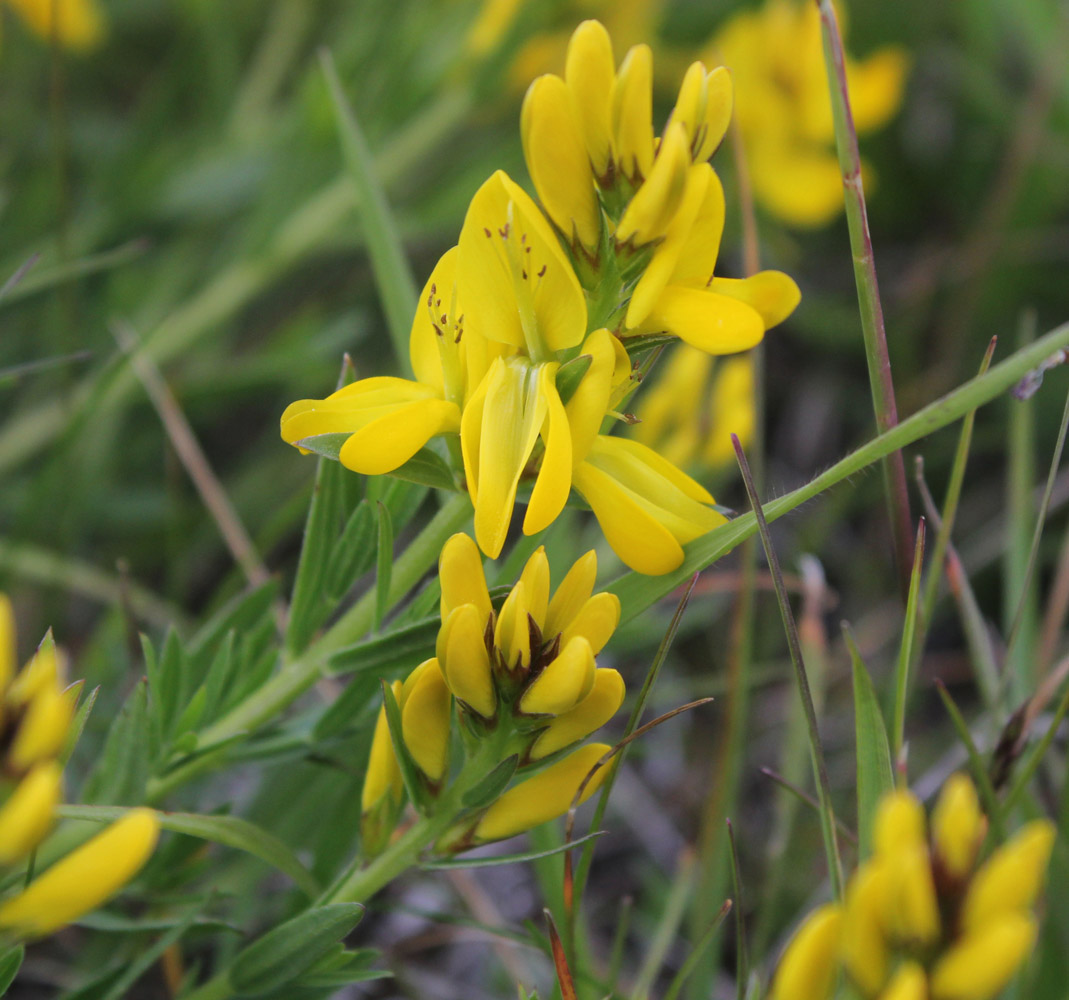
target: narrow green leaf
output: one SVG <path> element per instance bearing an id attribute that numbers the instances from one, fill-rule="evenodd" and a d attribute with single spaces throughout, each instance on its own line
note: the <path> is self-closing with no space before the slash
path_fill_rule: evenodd
<path id="1" fill-rule="evenodd" d="M 102 753 L 85 787 L 85 798 L 99 804 L 142 801 L 150 771 L 149 743 L 150 739 L 147 706 L 147 681 L 140 681 L 131 692 L 110 731 Z"/>
<path id="2" fill-rule="evenodd" d="M 594 831 L 583 836 L 545 850 L 531 851 L 512 854 L 470 858 L 458 858 L 424 862 L 419 866 L 426 870 L 443 870 L 488 867 L 517 863 L 524 863 L 556 855 L 592 841 L 604 835 L 608 831 Z"/>
<path id="3" fill-rule="evenodd" d="M 89 693 L 77 709 L 68 730 L 67 741 L 60 762 L 66 764 L 81 738 L 88 718 L 91 713 L 99 692 L 100 688 L 95 686 Z"/>
<path id="4" fill-rule="evenodd" d="M 175 727 L 176 739 L 183 739 L 187 733 L 195 732 L 204 717 L 207 703 L 207 687 L 202 684 L 196 691 L 179 718 Z"/>
<path id="5" fill-rule="evenodd" d="M 161 827 L 172 832 L 187 835 L 236 849 L 256 857 L 290 877 L 303 892 L 313 899 L 321 889 L 317 881 L 297 858 L 288 846 L 271 833 L 248 821 L 235 816 L 158 811 L 156 815 Z M 128 811 L 125 807 L 63 805 L 56 808 L 57 815 L 62 818 L 108 823 L 120 818 Z"/>
<path id="6" fill-rule="evenodd" d="M 572 397 L 589 369 L 593 359 L 591 354 L 583 354 L 563 364 L 558 370 L 555 380 L 556 387 L 562 403 L 566 405 Z"/>
<path id="7" fill-rule="evenodd" d="M 327 49 L 320 50 L 321 66 L 326 80 L 347 166 L 357 196 L 356 203 L 363 227 L 379 294 L 387 320 L 397 362 L 406 375 L 412 373 L 408 352 L 408 342 L 412 319 L 417 303 L 418 291 L 405 256 L 402 243 L 376 172 L 374 161 L 352 108 L 347 100 L 332 57 Z"/>
<path id="8" fill-rule="evenodd" d="M 393 746 L 398 762 L 404 785 L 411 801 L 423 813 L 428 805 L 428 800 L 419 769 L 412 758 L 404 741 L 401 712 L 390 686 L 384 681 L 380 681 L 386 717 Z"/>
<path id="9" fill-rule="evenodd" d="M 882 712 L 868 672 L 848 627 L 844 623 L 843 634 L 851 656 L 852 664 L 856 744 L 856 784 L 858 808 L 858 832 L 860 856 L 864 860 L 871 852 L 875 815 L 879 799 L 894 788 L 894 779 L 888 739 Z"/>
<path id="10" fill-rule="evenodd" d="M 332 655 L 329 664 L 329 672 L 337 674 L 373 671 L 381 677 L 404 666 L 411 668 L 433 655 L 440 624 L 439 616 L 434 616 L 388 631 L 382 635 L 342 649 Z"/>
<path id="11" fill-rule="evenodd" d="M 357 903 L 340 903 L 313 908 L 276 927 L 239 953 L 229 972 L 229 983 L 239 996 L 255 996 L 270 992 L 295 980 L 311 968 L 340 940 L 344 939 L 360 921 L 365 907 Z"/>
<path id="12" fill-rule="evenodd" d="M 160 659 L 158 682 L 152 693 L 158 702 L 164 744 L 173 734 L 175 724 L 182 703 L 185 672 L 185 653 L 177 631 L 172 627 L 167 630 Z"/>
<path id="13" fill-rule="evenodd" d="M 4 996 L 14 980 L 20 968 L 25 955 L 25 947 L 20 944 L 4 952 L 0 957 L 0 997 Z"/>
<path id="14" fill-rule="evenodd" d="M 329 558 L 325 573 L 326 594 L 333 601 L 337 601 L 348 591 L 358 577 L 368 570 L 374 561 L 376 524 L 374 512 L 367 500 L 361 500 L 350 516 Z"/>
<path id="15" fill-rule="evenodd" d="M 209 669 L 203 688 L 205 692 L 204 719 L 211 720 L 215 715 L 238 664 L 238 659 L 235 651 L 236 637 L 234 632 L 230 631 L 220 645 Z"/>
<path id="16" fill-rule="evenodd" d="M 495 767 L 476 785 L 467 791 L 462 800 L 463 808 L 475 810 L 488 807 L 502 794 L 514 775 L 518 766 L 519 758 L 517 754 L 513 754 L 502 761 Z"/>
<path id="17" fill-rule="evenodd" d="M 904 744 L 905 717 L 909 683 L 909 670 L 913 655 L 913 643 L 918 624 L 918 610 L 921 588 L 921 575 L 925 545 L 925 522 L 923 517 L 918 524 L 901 642 L 895 677 L 895 695 L 892 731 L 894 760 L 901 761 Z"/>
<path id="18" fill-rule="evenodd" d="M 239 594 L 222 607 L 190 640 L 186 649 L 190 660 L 197 660 L 211 653 L 219 642 L 232 630 L 240 635 L 249 630 L 271 611 L 272 606 L 278 595 L 280 584 L 278 579 L 274 578 L 259 586 Z"/>
<path id="19" fill-rule="evenodd" d="M 393 563 L 393 529 L 389 511 L 384 503 L 378 501 L 376 505 L 377 519 L 377 566 L 376 579 L 374 629 L 379 630 L 388 607 Z"/>
<path id="20" fill-rule="evenodd" d="M 406 462 L 388 474 L 392 477 L 412 483 L 447 491 L 457 491 L 457 484 L 452 469 L 440 455 L 428 448 L 423 448 Z"/>

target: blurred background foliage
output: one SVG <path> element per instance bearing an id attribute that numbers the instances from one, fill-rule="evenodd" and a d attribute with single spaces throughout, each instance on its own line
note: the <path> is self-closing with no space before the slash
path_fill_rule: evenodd
<path id="1" fill-rule="evenodd" d="M 112 331 L 127 323 L 159 366 L 268 569 L 290 584 L 315 467 L 279 441 L 277 417 L 290 399 L 326 394 L 347 351 L 360 375 L 392 373 L 394 364 L 315 51 L 328 45 L 374 154 L 418 281 L 456 236 L 470 194 L 499 165 L 525 183 L 517 121 L 524 83 L 540 70 L 559 70 L 566 36 L 582 16 L 604 16 L 620 57 L 631 40 L 653 44 L 660 79 L 673 80 L 741 4 L 722 1 L 497 4 L 505 29 L 489 44 L 470 34 L 481 5 L 459 0 L 101 0 L 106 32 L 91 51 L 68 51 L 30 33 L 13 6 L 0 4 L 0 280 L 33 263 L 0 305 L 0 583 L 15 599 L 24 643 L 52 625 L 82 677 L 102 690 L 75 763 L 86 769 L 98 753 L 119 704 L 143 672 L 135 629 L 159 639 L 169 621 L 188 631 L 246 586 Z M 891 43 L 906 50 L 912 64 L 900 113 L 861 145 L 876 180 L 869 207 L 900 413 L 907 414 L 975 374 L 990 337 L 1000 338 L 997 357 L 1069 316 L 1069 76 L 1065 68 L 1069 22 L 1064 5 L 1036 0 L 903 0 L 899 4 L 848 4 L 848 48 L 858 58 Z M 742 780 L 735 816 L 753 931 L 765 945 L 784 930 L 817 883 L 821 856 L 816 817 L 803 813 L 787 838 L 783 796 L 758 768 L 780 768 L 792 689 L 775 603 L 761 591 L 744 747 L 726 726 L 733 699 L 728 652 L 737 559 L 705 572 L 656 696 L 654 710 L 713 693 L 719 702 L 651 733 L 636 750 L 614 796 L 614 834 L 600 846 L 591 889 L 594 926 L 609 937 L 622 895 L 637 898 L 631 934 L 646 941 L 660 917 L 683 845 L 695 844 L 732 767 Z M 799 485 L 875 432 L 844 219 L 817 230 L 791 230 L 758 208 L 761 265 L 789 272 L 804 291 L 796 315 L 766 338 L 766 495 Z M 837 624 L 847 618 L 880 685 L 897 651 L 900 613 L 880 477 L 870 472 L 775 526 L 781 558 L 806 594 L 805 612 L 834 786 L 848 804 L 854 775 L 849 663 Z M 979 414 L 956 540 L 986 618 L 1009 632 L 1036 502 L 1058 431 L 1061 377 L 1055 372 L 1031 402 L 999 401 Z M 237 798 L 295 847 L 331 852 L 311 814 L 330 809 L 331 823 L 354 823 L 363 752 L 349 745 L 325 764 L 307 749 L 290 755 L 260 798 L 250 778 L 208 787 L 210 805 Z M 953 604 L 941 603 L 908 725 L 912 773 L 929 793 L 961 758 L 931 683 L 938 676 L 971 701 L 971 668 Z M 449 980 L 505 996 L 480 942 L 442 966 L 412 962 L 412 995 L 449 997 Z M 376 942 L 424 959 L 459 930 L 396 913 L 368 932 Z M 610 651 L 634 691 L 673 608 L 635 620 Z M 438 882 L 391 899 L 400 908 L 463 913 L 487 888 Z M 724 273 L 741 274 L 741 227 L 734 160 L 726 147 L 713 160 L 729 194 Z M 490 882 L 504 919 L 515 926 L 541 908 L 523 871 Z M 937 499 L 945 487 L 957 431 L 947 430 L 915 446 Z M 1061 540 L 1069 479 L 1058 477 L 1038 573 L 1043 592 Z M 592 528 L 573 515 L 554 529 L 549 548 L 570 554 L 597 543 Z M 705 470 L 721 503 L 744 510 L 746 497 L 733 469 Z M 264 871 L 231 864 L 222 890 L 237 892 Z M 775 866 L 775 851 L 814 861 Z M 247 919 L 263 904 L 248 894 Z"/>

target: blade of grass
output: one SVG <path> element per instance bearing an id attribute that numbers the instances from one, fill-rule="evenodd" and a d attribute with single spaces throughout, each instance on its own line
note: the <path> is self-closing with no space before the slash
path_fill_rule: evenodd
<path id="1" fill-rule="evenodd" d="M 375 163 L 353 109 L 347 99 L 332 56 L 327 48 L 319 50 L 319 60 L 327 84 L 349 174 L 357 198 L 356 202 L 366 237 L 372 266 L 398 364 L 405 375 L 412 375 L 408 352 L 408 337 L 419 293 L 404 252 L 403 246 L 375 168 Z"/>
<path id="2" fill-rule="evenodd" d="M 707 952 L 728 913 L 733 907 L 732 900 L 728 899 L 722 904 L 713 921 L 695 945 L 671 982 L 663 1000 L 677 1000 L 683 987 L 694 971 L 700 960 Z"/>
<path id="3" fill-rule="evenodd" d="M 693 880 L 695 857 L 692 851 L 687 850 L 681 854 L 678 867 L 662 911 L 654 929 L 646 954 L 632 987 L 631 1000 L 647 1000 L 684 917 L 687 903 L 694 886 Z"/>
<path id="4" fill-rule="evenodd" d="M 616 995 L 627 937 L 634 905 L 633 897 L 627 895 L 618 903 L 612 946 L 609 959 L 607 980 L 611 995 Z"/>
<path id="5" fill-rule="evenodd" d="M 741 883 L 741 875 L 734 829 L 730 819 L 725 820 L 730 853 L 736 927 L 736 992 L 737 1000 L 743 1000 L 746 982 L 749 974 L 749 957 L 744 915 L 744 907 Z"/>
<path id="6" fill-rule="evenodd" d="M 845 204 L 868 370 L 877 427 L 882 434 L 898 423 L 897 410 L 883 315 L 863 187 L 858 141 L 850 103 L 841 33 L 832 0 L 817 0 L 821 21 L 825 64 L 831 101 L 838 156 L 845 193 Z M 901 451 L 895 451 L 883 463 L 896 556 L 903 594 L 909 587 L 912 526 L 904 462 Z"/>
<path id="7" fill-rule="evenodd" d="M 810 746 L 810 752 L 821 810 L 821 823 L 830 877 L 835 897 L 841 900 L 843 891 L 843 874 L 835 828 L 835 816 L 831 805 L 829 780 L 813 702 L 792 610 L 783 580 L 778 557 L 773 546 L 765 518 L 743 450 L 737 436 L 732 433 L 732 441 L 774 583 L 799 693 L 805 710 Z"/>
<path id="8" fill-rule="evenodd" d="M 902 639 L 896 670 L 894 710 L 892 731 L 893 735 L 893 760 L 904 776 L 905 764 L 903 757 L 905 718 L 913 643 L 916 627 L 921 574 L 925 543 L 925 522 L 922 516 L 918 525 Z"/>
<path id="9" fill-rule="evenodd" d="M 790 793 L 801 803 L 809 807 L 819 816 L 821 807 L 817 799 L 770 768 L 762 767 L 759 772 Z M 843 838 L 852 844 L 858 843 L 858 837 L 839 817 L 835 817 L 836 827 Z"/>
<path id="10" fill-rule="evenodd" d="M 1003 807 L 1007 814 L 1011 811 L 1033 777 L 1047 751 L 1048 751 L 1069 708 L 1069 689 L 1067 689 L 1061 700 L 1045 733 L 1019 771 L 1016 779 L 1004 799 Z"/>
<path id="11" fill-rule="evenodd" d="M 139 258 L 147 252 L 151 244 L 147 239 L 138 238 L 116 247 L 76 259 L 41 268 L 19 280 L 36 258 L 31 258 L 12 278 L 0 293 L 0 299 L 10 305 L 25 298 L 77 279 L 120 267 Z"/>

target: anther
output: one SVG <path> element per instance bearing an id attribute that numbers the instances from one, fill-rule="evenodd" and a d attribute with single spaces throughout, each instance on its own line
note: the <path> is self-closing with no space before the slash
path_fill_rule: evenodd
<path id="1" fill-rule="evenodd" d="M 487 238 L 491 238 L 492 234 L 489 228 L 484 227 L 484 233 Z"/>
<path id="2" fill-rule="evenodd" d="M 547 269 L 547 265 L 543 264 L 537 275 L 539 278 L 543 277 L 546 273 Z"/>

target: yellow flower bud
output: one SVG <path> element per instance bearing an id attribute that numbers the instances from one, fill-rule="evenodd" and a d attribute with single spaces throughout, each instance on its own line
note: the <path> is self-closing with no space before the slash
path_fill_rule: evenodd
<path id="1" fill-rule="evenodd" d="M 571 710 L 590 693 L 594 681 L 595 669 L 594 653 L 589 642 L 581 636 L 576 636 L 565 645 L 557 657 L 551 661 L 525 691 L 520 701 L 520 711 L 529 714 L 546 714 L 559 715 Z"/>
<path id="2" fill-rule="evenodd" d="M 900 966 L 888 987 L 879 995 L 878 1000 L 928 1000 L 927 978 L 923 968 L 915 962 L 907 962 Z"/>
<path id="3" fill-rule="evenodd" d="M 0 905 L 0 927 L 12 929 L 27 936 L 45 935 L 69 923 L 106 901 L 137 873 L 151 854 L 158 838 L 159 824 L 154 810 L 140 808 L 132 810 L 101 833 L 54 865 L 20 894 Z"/>
<path id="4" fill-rule="evenodd" d="M 562 647 L 566 646 L 576 637 L 583 637 L 588 641 L 595 656 L 605 646 L 619 623 L 621 612 L 619 597 L 609 592 L 601 592 L 592 596 L 586 601 L 561 635 Z"/>
<path id="5" fill-rule="evenodd" d="M 965 931 L 977 931 L 998 915 L 1007 911 L 1028 909 L 1032 906 L 1043 884 L 1056 834 L 1055 826 L 1047 820 L 1036 820 L 1028 824 L 989 858 L 974 876 L 964 901 L 962 920 Z"/>
<path id="6" fill-rule="evenodd" d="M 47 833 L 53 823 L 53 811 L 59 799 L 61 790 L 61 769 L 53 760 L 38 765 L 22 780 L 0 810 L 0 865 L 11 865 L 25 856 L 37 846 Z"/>
<path id="7" fill-rule="evenodd" d="M 49 634 L 31 659 L 12 681 L 7 692 L 7 700 L 9 704 L 20 707 L 28 704 L 43 690 L 60 686 L 63 672 L 59 654 Z"/>
<path id="8" fill-rule="evenodd" d="M 18 728 L 9 753 L 9 761 L 16 770 L 25 770 L 37 762 L 57 755 L 65 744 L 73 708 L 72 703 L 56 685 L 42 689 L 34 696 Z"/>
<path id="9" fill-rule="evenodd" d="M 775 975 L 769 1000 L 826 1000 L 830 995 L 835 982 L 838 948 L 843 919 L 841 908 L 833 904 L 825 904 L 808 916 L 788 944 Z"/>
<path id="10" fill-rule="evenodd" d="M 924 845 L 925 841 L 926 822 L 922 805 L 910 791 L 899 789 L 884 795 L 878 804 L 874 833 L 875 851 L 877 855 L 893 856 L 903 849 Z"/>
<path id="11" fill-rule="evenodd" d="M 941 924 L 928 852 L 925 846 L 905 847 L 888 862 L 890 887 L 889 902 L 889 926 L 894 936 L 905 941 L 927 944 L 939 938 Z"/>
<path id="12" fill-rule="evenodd" d="M 545 637 L 550 638 L 564 631 L 576 617 L 592 594 L 597 574 L 597 559 L 595 550 L 589 550 L 574 563 L 557 588 L 549 604 L 543 631 Z"/>
<path id="13" fill-rule="evenodd" d="M 592 689 L 575 707 L 553 719 L 545 731 L 537 738 L 530 751 L 530 759 L 537 760 L 550 755 L 588 736 L 607 722 L 618 710 L 624 699 L 625 689 L 624 681 L 617 670 L 606 668 L 600 668 L 595 671 Z"/>
<path id="14" fill-rule="evenodd" d="M 379 712 L 373 734 L 362 794 L 362 811 L 366 813 L 374 807 L 390 793 L 395 801 L 400 801 L 403 793 L 403 782 L 392 741 L 384 705 Z M 390 686 L 395 699 L 400 702 L 402 685 L 400 681 L 396 681 Z"/>
<path id="15" fill-rule="evenodd" d="M 9 599 L 6 594 L 0 593 L 0 699 L 6 690 L 15 672 L 17 660 L 16 633 L 13 610 Z"/>
<path id="16" fill-rule="evenodd" d="M 492 717 L 496 710 L 496 697 L 491 670 L 491 663 L 485 641 L 485 620 L 474 604 L 464 604 L 454 609 L 443 623 L 439 632 L 436 650 L 438 660 L 448 686 L 455 697 L 486 718 Z"/>
<path id="17" fill-rule="evenodd" d="M 979 929 L 968 934 L 946 952 L 936 964 L 931 977 L 931 1000 L 990 1000 L 1000 992 L 1031 951 L 1037 935 L 1036 923 L 1032 916 L 1012 910 L 995 917 Z"/>
<path id="18" fill-rule="evenodd" d="M 971 780 L 963 774 L 957 773 L 945 783 L 932 815 L 932 837 L 935 849 L 947 873 L 957 879 L 963 878 L 971 869 L 985 830 L 985 819 L 982 813 L 975 788 Z"/>
<path id="19" fill-rule="evenodd" d="M 690 152 L 685 128 L 682 123 L 673 122 L 667 128 L 648 176 L 629 203 L 617 228 L 616 241 L 621 244 L 633 241 L 634 245 L 641 246 L 663 237 L 683 199 L 689 170 L 691 166 Z"/>
<path id="20" fill-rule="evenodd" d="M 637 183 L 649 175 L 654 159 L 654 139 L 652 123 L 652 53 L 648 45 L 640 44 L 631 48 L 623 60 L 613 85 L 611 104 L 611 119 L 614 155 L 618 167 L 633 183 Z"/>
<path id="21" fill-rule="evenodd" d="M 439 560 L 439 577 L 442 591 L 440 607 L 443 622 L 453 609 L 463 604 L 474 604 L 485 622 L 489 619 L 492 609 L 483 567 L 482 557 L 474 540 L 465 533 L 457 533 L 450 537 L 443 547 Z"/>
<path id="22" fill-rule="evenodd" d="M 522 582 L 518 582 L 507 597 L 499 614 L 494 636 L 494 642 L 509 670 L 521 669 L 526 670 L 530 665 L 531 660 L 530 637 L 526 589 Z"/>
<path id="23" fill-rule="evenodd" d="M 594 177 L 583 136 L 575 117 L 569 89 L 560 77 L 548 73 L 536 79 L 526 93 L 521 112 L 521 134 L 524 153 L 530 175 L 546 212 L 570 243 L 576 240 L 593 252 L 600 241 L 601 213 L 594 186 Z"/>
<path id="24" fill-rule="evenodd" d="M 544 547 L 540 546 L 527 561 L 519 579 L 520 583 L 524 585 L 528 612 L 539 629 L 543 629 L 546 618 L 550 587 L 550 570 Z"/>
<path id="25" fill-rule="evenodd" d="M 451 715 L 451 696 L 436 657 L 419 664 L 402 687 L 402 733 L 405 745 L 417 765 L 433 782 L 440 782 L 445 773 L 448 757 Z"/>
<path id="26" fill-rule="evenodd" d="M 730 73 L 725 67 L 718 67 L 707 74 L 704 64 L 699 61 L 691 64 L 684 76 L 671 120 L 680 122 L 685 126 L 692 157 L 695 162 L 707 160 L 717 148 L 722 140 L 730 120 L 732 101 L 732 85 Z"/>
<path id="27" fill-rule="evenodd" d="M 611 115 L 611 100 L 616 74 L 611 40 L 605 28 L 597 20 L 586 20 L 575 29 L 568 44 L 565 72 L 565 80 L 571 95 L 575 112 L 594 172 L 600 177 L 606 177 L 612 158 Z"/>
<path id="28" fill-rule="evenodd" d="M 555 818 L 567 812 L 581 784 L 595 765 L 610 748 L 607 744 L 595 743 L 586 745 L 532 777 L 505 792 L 486 812 L 474 831 L 475 837 L 483 841 L 497 840 L 510 837 Z M 598 789 L 608 770 L 603 766 L 595 772 L 587 783 L 579 802 L 584 802 Z"/>
<path id="29" fill-rule="evenodd" d="M 845 967 L 853 980 L 867 995 L 875 993 L 885 982 L 889 968 L 890 958 L 886 936 L 885 917 L 888 905 L 888 871 L 886 865 L 878 861 L 870 861 L 859 868 L 849 883 L 847 890 L 842 931 L 842 956 Z"/>

